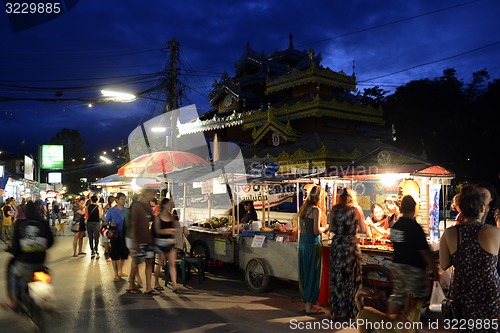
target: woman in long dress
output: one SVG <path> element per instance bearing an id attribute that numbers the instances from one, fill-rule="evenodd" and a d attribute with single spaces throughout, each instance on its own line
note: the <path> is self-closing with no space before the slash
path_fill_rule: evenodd
<path id="1" fill-rule="evenodd" d="M 357 310 L 355 304 L 355 294 L 361 286 L 361 273 L 360 250 L 358 245 L 357 236 L 358 227 L 362 232 L 366 232 L 366 226 L 364 222 L 364 216 L 361 207 L 357 204 L 355 192 L 349 189 L 344 189 L 339 198 L 339 203 L 333 207 L 330 216 L 330 231 L 334 234 L 332 240 L 330 251 L 330 282 L 331 318 L 336 320 L 353 319 L 357 316 Z"/>
<path id="2" fill-rule="evenodd" d="M 305 200 L 298 213 L 300 231 L 298 261 L 299 281 L 299 285 L 300 293 L 305 304 L 304 312 L 308 314 L 318 314 L 322 313 L 320 309 L 312 308 L 316 302 L 319 295 L 321 276 L 322 261 L 321 250 L 321 234 L 328 230 L 328 226 L 321 226 L 325 223 L 326 217 L 326 213 L 324 210 L 324 203 L 326 196 L 326 192 L 319 186 L 314 186 L 309 192 L 307 199 Z"/>

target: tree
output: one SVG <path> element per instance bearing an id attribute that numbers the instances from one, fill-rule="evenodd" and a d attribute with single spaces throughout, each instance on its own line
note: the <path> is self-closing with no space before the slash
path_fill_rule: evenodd
<path id="1" fill-rule="evenodd" d="M 394 124 L 397 138 L 396 145 L 404 150 L 421 156 L 448 168 L 456 173 L 458 181 L 477 181 L 483 179 L 491 180 L 498 177 L 498 166 L 488 160 L 494 146 L 498 147 L 499 137 L 495 128 L 497 108 L 497 101 L 500 91 L 500 84 L 498 80 L 485 84 L 489 76 L 485 69 L 474 73 L 472 81 L 467 85 L 457 78 L 455 69 L 449 68 L 444 70 L 442 76 L 431 79 L 424 79 L 411 81 L 405 85 L 397 88 L 394 94 L 388 96 L 383 100 L 384 118 L 388 125 Z"/>
<path id="2" fill-rule="evenodd" d="M 84 142 L 78 130 L 72 130 L 65 128 L 56 134 L 56 136 L 50 139 L 50 144 L 60 144 L 64 146 L 64 159 L 63 182 L 66 186 L 69 193 L 79 193 L 83 190 L 81 186 L 80 180 L 85 163 L 83 159 L 85 157 Z"/>
<path id="3" fill-rule="evenodd" d="M 358 99 L 359 97 L 361 103 L 365 105 L 371 105 L 376 108 L 380 107 L 384 100 L 384 97 L 389 91 L 383 89 L 377 86 L 369 88 L 364 88 L 362 96 L 358 91 Z"/>

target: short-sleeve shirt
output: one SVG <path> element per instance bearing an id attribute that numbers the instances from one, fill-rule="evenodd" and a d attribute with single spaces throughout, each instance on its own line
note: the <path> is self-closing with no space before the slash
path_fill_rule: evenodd
<path id="1" fill-rule="evenodd" d="M 105 221 L 110 223 L 114 223 L 117 225 L 119 233 L 123 235 L 124 228 L 124 224 L 126 208 L 121 209 L 121 211 L 116 205 L 108 210 L 105 217 Z"/>
<path id="2" fill-rule="evenodd" d="M 413 219 L 402 217 L 394 224 L 391 230 L 391 238 L 394 250 L 394 255 L 393 262 L 412 266 L 423 269 L 426 269 L 426 263 L 420 251 L 429 249 L 425 234 L 421 226 Z"/>

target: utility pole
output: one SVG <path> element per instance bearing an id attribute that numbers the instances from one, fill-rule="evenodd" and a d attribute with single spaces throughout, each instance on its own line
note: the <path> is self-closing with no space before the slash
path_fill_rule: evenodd
<path id="1" fill-rule="evenodd" d="M 178 91 L 178 80 L 179 72 L 178 63 L 180 55 L 180 46 L 174 38 L 169 42 L 169 64 L 167 70 L 167 80 L 166 84 L 167 96 L 167 103 L 165 108 L 164 113 L 173 110 L 178 109 L 179 105 L 178 100 L 179 96 Z"/>
<path id="2" fill-rule="evenodd" d="M 173 37 L 169 44 L 169 64 L 167 70 L 167 80 L 166 84 L 167 96 L 167 101 L 164 113 L 171 111 L 170 123 L 171 127 L 169 145 L 170 150 L 177 150 L 176 139 L 178 134 L 177 123 L 179 116 L 179 102 L 178 79 L 179 73 L 178 62 L 180 58 L 180 46 Z"/>

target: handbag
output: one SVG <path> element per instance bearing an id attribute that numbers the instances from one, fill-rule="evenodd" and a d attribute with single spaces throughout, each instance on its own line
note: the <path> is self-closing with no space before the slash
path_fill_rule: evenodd
<path id="1" fill-rule="evenodd" d="M 429 310 L 435 312 L 441 312 L 442 310 L 442 306 L 443 302 L 446 298 L 444 294 L 443 290 L 439 282 L 440 281 L 434 281 L 430 300 Z"/>
<path id="2" fill-rule="evenodd" d="M 441 304 L 441 311 L 444 319 L 459 319 L 459 315 L 455 304 L 451 296 L 452 292 L 454 273 L 454 268 L 450 273 L 450 279 L 449 286 L 446 297 L 443 300 Z M 457 225 L 457 251 L 460 243 L 460 229 Z"/>
<path id="3" fill-rule="evenodd" d="M 450 284 L 446 297 L 442 300 L 441 307 L 441 311 L 444 319 L 458 319 L 458 315 L 455 304 L 452 298 L 451 297 L 451 293 L 453 282 L 453 278 L 454 272 L 451 272 L 450 279 Z"/>
<path id="4" fill-rule="evenodd" d="M 71 226 L 71 231 L 74 232 L 79 232 L 80 224 L 80 222 L 73 222 L 73 224 Z"/>

